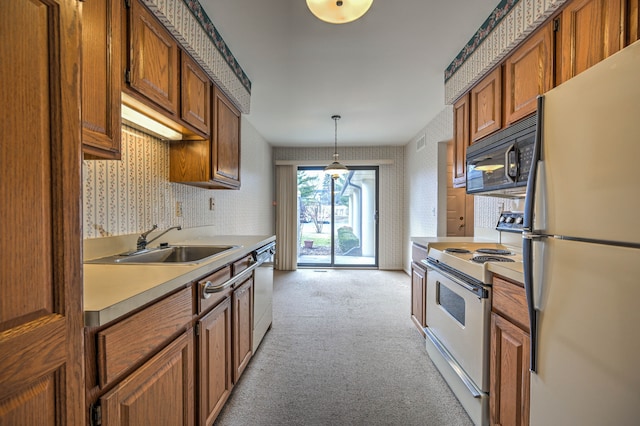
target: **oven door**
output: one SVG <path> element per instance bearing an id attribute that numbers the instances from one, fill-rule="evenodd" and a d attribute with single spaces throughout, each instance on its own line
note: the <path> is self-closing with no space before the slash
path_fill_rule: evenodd
<path id="1" fill-rule="evenodd" d="M 479 293 L 477 287 L 461 281 L 445 272 L 431 268 L 427 275 L 427 322 L 430 331 L 439 341 L 434 344 L 441 344 L 454 360 L 479 389 L 483 392 L 489 392 L 489 329 L 491 301 L 491 293 L 482 287 Z M 458 373 L 465 382 L 463 374 Z"/>

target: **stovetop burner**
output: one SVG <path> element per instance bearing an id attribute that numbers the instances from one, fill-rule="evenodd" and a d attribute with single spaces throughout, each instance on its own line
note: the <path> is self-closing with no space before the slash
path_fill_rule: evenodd
<path id="1" fill-rule="evenodd" d="M 514 262 L 514 260 L 509 258 L 498 256 L 494 256 L 488 255 L 486 256 L 475 256 L 471 258 L 472 261 L 478 263 L 483 263 L 491 261 L 492 262 Z"/>
<path id="2" fill-rule="evenodd" d="M 445 248 L 444 251 L 448 253 L 455 253 L 466 254 L 471 253 L 471 251 L 467 249 L 461 248 Z"/>
<path id="3" fill-rule="evenodd" d="M 484 254 L 495 255 L 511 255 L 512 253 L 511 251 L 503 249 L 482 248 L 480 248 L 476 250 L 476 252 Z"/>

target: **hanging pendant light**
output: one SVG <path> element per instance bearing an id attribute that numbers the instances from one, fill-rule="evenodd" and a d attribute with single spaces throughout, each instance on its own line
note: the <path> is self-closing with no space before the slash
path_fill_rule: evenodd
<path id="1" fill-rule="evenodd" d="M 336 24 L 341 24 L 355 21 L 366 13 L 374 0 L 306 0 L 308 7 L 313 14 L 319 19 L 326 22 Z"/>
<path id="2" fill-rule="evenodd" d="M 348 168 L 343 165 L 338 161 L 337 142 L 337 121 L 342 117 L 339 115 L 334 115 L 331 117 L 334 121 L 335 125 L 335 138 L 334 147 L 333 162 L 324 169 L 324 174 L 330 174 L 334 180 L 341 176 L 349 171 Z"/>

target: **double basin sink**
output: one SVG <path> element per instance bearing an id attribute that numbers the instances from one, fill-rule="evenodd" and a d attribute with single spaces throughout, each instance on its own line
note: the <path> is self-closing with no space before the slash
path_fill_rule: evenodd
<path id="1" fill-rule="evenodd" d="M 237 248 L 237 246 L 222 245 L 200 246 L 188 246 L 162 246 L 158 248 L 141 250 L 136 252 L 126 253 L 85 261 L 85 263 L 98 264 L 147 264 L 152 265 L 185 264 L 198 263 L 223 254 L 232 249 Z"/>

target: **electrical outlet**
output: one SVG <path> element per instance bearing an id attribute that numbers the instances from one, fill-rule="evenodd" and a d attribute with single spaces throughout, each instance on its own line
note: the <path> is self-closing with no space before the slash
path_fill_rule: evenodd
<path id="1" fill-rule="evenodd" d="M 212 197 L 210 197 L 209 202 L 209 209 L 210 211 L 214 211 L 215 209 L 215 199 Z"/>
<path id="2" fill-rule="evenodd" d="M 176 204 L 176 217 L 181 217 L 183 216 L 182 203 L 183 202 L 177 201 Z"/>

